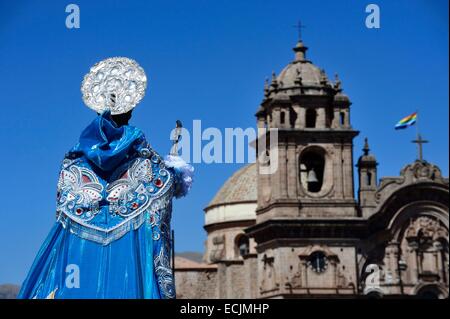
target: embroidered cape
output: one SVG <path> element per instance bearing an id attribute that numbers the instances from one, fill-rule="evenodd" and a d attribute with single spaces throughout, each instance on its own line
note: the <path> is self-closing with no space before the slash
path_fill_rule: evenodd
<path id="1" fill-rule="evenodd" d="M 170 223 L 172 211 L 172 198 L 186 195 L 192 184 L 193 168 L 177 156 L 168 156 L 165 160 L 148 144 L 142 131 L 129 125 L 117 127 L 107 112 L 96 118 L 82 133 L 79 143 L 67 153 L 62 163 L 57 188 L 56 222 L 40 250 L 19 294 L 19 298 L 142 298 L 175 298 L 175 291 L 171 263 L 171 238 Z M 78 278 L 73 278 L 74 288 L 67 284 L 69 266 L 78 269 Z"/>

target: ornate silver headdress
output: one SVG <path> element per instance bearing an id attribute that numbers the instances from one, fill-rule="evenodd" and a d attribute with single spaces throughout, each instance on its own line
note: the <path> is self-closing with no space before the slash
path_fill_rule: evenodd
<path id="1" fill-rule="evenodd" d="M 144 97 L 147 84 L 147 78 L 143 69 L 139 66 L 137 62 L 131 59 L 123 57 L 113 57 L 101 61 L 92 66 L 89 73 L 85 75 L 81 88 L 82 96 L 84 103 L 99 114 L 106 110 L 110 110 L 112 115 L 125 113 L 134 108 L 141 100 Z"/>

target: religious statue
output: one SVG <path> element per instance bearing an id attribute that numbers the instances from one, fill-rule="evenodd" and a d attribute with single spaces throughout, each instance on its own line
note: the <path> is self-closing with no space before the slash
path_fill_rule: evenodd
<path id="1" fill-rule="evenodd" d="M 133 60 L 121 57 L 107 59 L 95 64 L 84 78 L 81 89 L 85 104 L 99 114 L 82 132 L 79 141 L 65 156 L 62 162 L 57 189 L 56 222 L 41 247 L 19 294 L 18 298 L 148 298 L 155 299 L 175 298 L 174 275 L 171 266 L 171 228 L 172 198 L 186 195 L 192 184 L 193 168 L 179 157 L 176 150 L 164 159 L 150 146 L 141 130 L 128 124 L 133 109 L 143 98 L 147 84 L 147 78 L 142 68 Z"/>

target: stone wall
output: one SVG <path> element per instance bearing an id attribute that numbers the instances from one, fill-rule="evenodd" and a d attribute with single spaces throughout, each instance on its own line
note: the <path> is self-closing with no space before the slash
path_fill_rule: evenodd
<path id="1" fill-rule="evenodd" d="M 250 278 L 249 273 L 246 272 L 244 266 L 243 261 L 236 261 L 232 262 L 222 262 L 218 263 L 218 268 L 219 298 L 223 299 L 232 298 L 242 299 L 245 298 L 249 298 L 249 280 Z"/>
<path id="2" fill-rule="evenodd" d="M 176 295 L 177 299 L 197 299 L 218 298 L 217 279 L 217 273 L 216 269 L 201 270 L 195 269 L 191 269 L 187 270 L 176 270 L 175 273 Z"/>

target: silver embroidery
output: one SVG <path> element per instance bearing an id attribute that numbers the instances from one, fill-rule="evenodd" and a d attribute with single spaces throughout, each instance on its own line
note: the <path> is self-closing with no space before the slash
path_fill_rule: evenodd
<path id="1" fill-rule="evenodd" d="M 161 178 L 159 172 L 153 172 L 152 163 L 148 158 L 137 158 L 129 169 L 117 180 L 103 187 L 95 174 L 89 168 L 81 166 L 78 162 L 64 163 L 58 188 L 58 197 L 57 214 L 59 222 L 72 233 L 80 237 L 106 245 L 118 239 L 131 230 L 139 228 L 146 219 L 150 219 L 159 214 L 158 211 L 170 206 L 173 195 L 173 176 L 165 170 Z M 110 215 L 110 221 L 117 221 L 111 223 L 109 227 L 101 226 L 101 223 L 96 223 L 95 216 L 100 213 Z M 99 203 L 106 197 L 107 205 L 99 208 Z M 154 227 L 159 229 L 160 225 L 159 218 Z"/>
<path id="2" fill-rule="evenodd" d="M 175 297 L 175 290 L 172 270 L 170 264 L 170 257 L 168 253 L 168 247 L 163 243 L 160 248 L 158 255 L 154 258 L 154 262 L 155 272 L 158 279 L 158 283 L 162 297 L 170 299 Z"/>
<path id="3" fill-rule="evenodd" d="M 61 171 L 60 177 L 58 183 L 58 209 L 64 209 L 69 211 L 83 220 L 91 220 L 98 212 L 98 203 L 102 197 L 103 186 L 99 181 L 96 175 L 90 170 L 86 168 L 75 166 L 69 166 L 69 168 Z"/>

